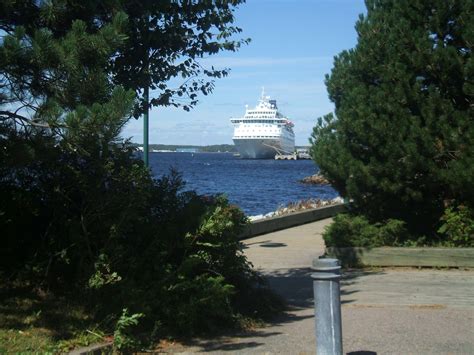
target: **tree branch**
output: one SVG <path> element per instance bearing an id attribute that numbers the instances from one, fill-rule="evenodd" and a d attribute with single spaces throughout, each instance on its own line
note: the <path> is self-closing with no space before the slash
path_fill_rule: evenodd
<path id="1" fill-rule="evenodd" d="M 21 115 L 7 111 L 0 111 L 0 115 L 2 116 L 6 116 L 8 118 L 16 119 L 26 123 L 32 126 L 43 128 L 52 128 L 46 123 L 42 123 L 36 122 Z"/>

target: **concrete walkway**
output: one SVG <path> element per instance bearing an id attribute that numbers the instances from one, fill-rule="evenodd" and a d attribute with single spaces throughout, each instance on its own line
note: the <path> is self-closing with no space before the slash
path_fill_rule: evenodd
<path id="1" fill-rule="evenodd" d="M 411 269 L 405 268 L 347 272 L 342 283 L 342 310 L 344 353 L 355 354 L 474 354 L 474 270 L 453 270 Z M 331 223 L 330 219 L 316 222 L 252 238 L 245 241 L 247 258 L 265 275 L 271 287 L 288 301 L 288 311 L 266 327 L 248 333 L 208 340 L 195 340 L 184 346 L 172 346 L 167 351 L 185 353 L 208 352 L 214 353 L 313 354 L 315 347 L 312 284 L 310 276 L 312 259 L 324 253 L 324 244 L 321 234 L 325 226 Z"/>

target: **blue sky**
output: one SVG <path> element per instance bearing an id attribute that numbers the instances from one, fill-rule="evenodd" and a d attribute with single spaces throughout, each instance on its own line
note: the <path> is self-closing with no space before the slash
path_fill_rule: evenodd
<path id="1" fill-rule="evenodd" d="M 242 38 L 250 37 L 252 42 L 235 53 L 223 52 L 217 55 L 204 59 L 204 65 L 231 68 L 230 74 L 225 78 L 216 80 L 214 92 L 207 96 L 200 95 L 198 106 L 189 112 L 180 109 L 157 107 L 150 112 L 150 143 L 191 145 L 232 144 L 233 128 L 228 120 L 232 117 L 241 117 L 244 113 L 246 104 L 252 107 L 256 104 L 263 85 L 267 94 L 277 101 L 280 111 L 285 114 L 293 121 L 297 145 L 307 145 L 313 127 L 318 117 L 333 111 L 333 105 L 329 100 L 324 82 L 325 74 L 331 71 L 334 56 L 343 50 L 354 47 L 356 43 L 355 23 L 360 13 L 365 13 L 364 0 L 249 0 L 235 11 L 236 25 L 243 29 Z M 123 132 L 123 137 L 131 137 L 133 142 L 142 143 L 143 119 L 136 120 L 132 119 Z"/>

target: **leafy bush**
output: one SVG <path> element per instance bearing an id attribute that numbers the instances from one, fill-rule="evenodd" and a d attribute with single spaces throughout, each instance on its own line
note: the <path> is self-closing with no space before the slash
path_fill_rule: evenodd
<path id="1" fill-rule="evenodd" d="M 442 238 L 443 244 L 447 246 L 460 247 L 474 247 L 474 210 L 462 205 L 461 205 L 456 208 L 452 207 L 448 207 L 441 218 L 442 225 L 438 230 Z"/>
<path id="2" fill-rule="evenodd" d="M 465 206 L 461 205 L 456 208 L 452 207 L 446 208 L 445 212 L 441 219 L 441 226 L 438 230 L 438 233 L 429 237 L 412 235 L 407 230 L 403 221 L 391 219 L 384 222 L 372 222 L 362 215 L 348 214 L 340 214 L 335 217 L 333 223 L 327 227 L 323 235 L 327 247 L 366 247 L 397 246 L 418 247 L 422 246 L 441 247 L 474 247 L 474 211 Z"/>
<path id="3" fill-rule="evenodd" d="M 213 330 L 232 325 L 244 314 L 253 316 L 257 310 L 262 314 L 274 304 L 259 304 L 260 310 L 247 301 L 262 291 L 262 282 L 242 253 L 242 245 L 237 238 L 248 221 L 240 209 L 229 204 L 225 196 L 200 196 L 192 191 L 185 191 L 181 176 L 176 171 L 155 181 L 127 142 L 117 143 L 112 138 L 116 137 L 116 127 L 111 121 L 99 130 L 81 128 L 82 124 L 94 124 L 111 116 L 105 114 L 118 106 L 105 104 L 71 114 L 73 118 L 82 115 L 80 126 L 70 124 L 61 141 L 43 131 L 27 135 L 1 124 L 4 133 L 0 138 L 3 148 L 0 152 L 0 222 L 4 244 L 0 252 L 0 269 L 7 278 L 21 280 L 35 287 L 45 288 L 59 295 L 67 290 L 84 303 L 89 304 L 92 315 L 111 331 L 126 307 L 133 314 L 144 314 L 136 331 L 157 336 L 174 333 L 189 334 Z M 126 91 L 117 91 L 117 99 L 126 102 Z"/>
<path id="4" fill-rule="evenodd" d="M 383 223 L 371 223 L 368 219 L 363 216 L 346 214 L 339 214 L 334 218 L 334 222 L 326 228 L 323 237 L 327 247 L 368 247 L 393 246 L 401 246 L 409 239 L 409 235 L 406 229 L 403 221 L 390 219 Z"/>
<path id="5" fill-rule="evenodd" d="M 139 321 L 144 315 L 140 313 L 129 315 L 127 308 L 123 309 L 122 314 L 118 320 L 116 326 L 114 333 L 114 347 L 118 350 L 123 352 L 124 351 L 136 348 L 138 344 L 136 338 L 133 334 L 133 329 L 138 325 Z"/>

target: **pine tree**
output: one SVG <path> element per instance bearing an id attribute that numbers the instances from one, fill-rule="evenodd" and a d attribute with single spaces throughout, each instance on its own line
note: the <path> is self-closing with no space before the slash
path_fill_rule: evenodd
<path id="1" fill-rule="evenodd" d="M 57 78 L 42 74 L 58 65 L 63 70 L 72 71 L 71 65 L 100 65 L 95 72 L 86 71 L 88 79 L 70 78 L 69 85 L 76 85 L 68 89 L 81 90 L 81 100 L 93 95 L 94 100 L 102 95 L 101 87 L 90 86 L 108 84 L 121 85 L 135 92 L 139 100 L 135 106 L 134 114 L 137 118 L 144 110 L 143 88 L 147 86 L 153 91 L 150 106 L 167 105 L 181 106 L 188 110 L 197 104 L 198 93 L 206 95 L 212 91 L 214 79 L 228 75 L 229 68 L 204 67 L 201 58 L 224 51 L 235 51 L 250 40 L 235 39 L 235 35 L 241 32 L 240 28 L 232 25 L 234 18 L 233 12 L 244 0 L 221 1 L 211 2 L 179 0 L 143 1 L 86 1 L 68 0 L 40 1 L 20 0 L 0 2 L 0 29 L 5 40 L 10 41 L 9 37 L 21 38 L 23 45 L 18 45 L 0 58 L 0 93 L 12 90 L 11 79 L 3 80 L 7 75 L 17 74 L 12 83 L 19 82 L 33 85 L 36 96 L 51 96 L 50 88 L 57 87 Z M 112 38 L 112 31 L 108 33 L 108 44 L 89 38 L 84 35 L 99 35 L 112 26 L 117 30 L 117 16 L 128 19 L 115 34 L 120 36 Z M 55 50 L 51 45 L 53 40 L 61 40 L 79 33 L 83 34 L 74 45 L 63 49 L 63 53 L 50 53 Z M 27 43 L 42 50 L 38 57 L 27 58 L 22 51 Z M 76 56 L 76 59 L 64 63 L 58 56 Z M 84 71 L 74 71 L 74 75 L 85 75 Z M 74 93 L 67 93 L 67 99 L 74 99 Z M 0 43 L 0 50 L 5 50 L 5 43 Z M 107 77 L 99 78 L 104 71 Z M 84 80 L 94 80 L 90 84 Z M 52 79 L 54 84 L 48 84 Z"/>
<path id="2" fill-rule="evenodd" d="M 335 105 L 335 116 L 330 114 L 320 119 L 312 134 L 312 155 L 323 173 L 343 196 L 353 200 L 355 208 L 374 221 L 396 218 L 405 221 L 411 230 L 429 235 L 434 231 L 446 204 L 452 203 L 474 205 L 474 116 L 473 107 L 474 85 L 474 62 L 472 56 L 474 40 L 474 0 L 366 0 L 367 16 L 361 15 L 356 25 L 358 43 L 354 49 L 344 51 L 335 57 L 333 72 L 326 79 L 330 99 Z"/>
<path id="3" fill-rule="evenodd" d="M 233 19 L 232 11 L 242 0 L 209 2 L 193 1 L 92 1 L 60 0 L 46 1 L 16 0 L 0 2 L 0 225 L 4 246 L 0 254 L 1 264 L 14 269 L 30 262 L 37 265 L 36 255 L 43 255 L 41 262 L 55 260 L 60 264 L 69 260 L 61 256 L 61 250 L 75 250 L 80 261 L 70 267 L 78 267 L 78 273 L 87 274 L 86 265 L 93 267 L 99 249 L 107 238 L 114 239 L 121 234 L 134 236 L 128 225 L 145 220 L 155 211 L 144 209 L 153 191 L 169 189 L 166 185 L 156 187 L 151 175 L 136 156 L 130 142 L 119 137 L 125 123 L 144 106 L 139 104 L 141 88 L 148 85 L 163 92 L 152 104 L 171 105 L 174 95 L 187 97 L 189 102 L 176 103 L 193 106 L 196 102 L 195 92 L 202 91 L 205 95 L 212 87 L 212 78 L 224 75 L 226 71 L 203 68 L 198 62 L 201 57 L 225 50 L 235 50 L 241 42 L 229 38 L 240 30 L 231 26 Z M 177 77 L 185 82 L 176 89 L 168 89 L 169 80 Z M 177 189 L 168 193 L 177 195 Z M 150 72 L 142 75 L 145 68 Z"/>

